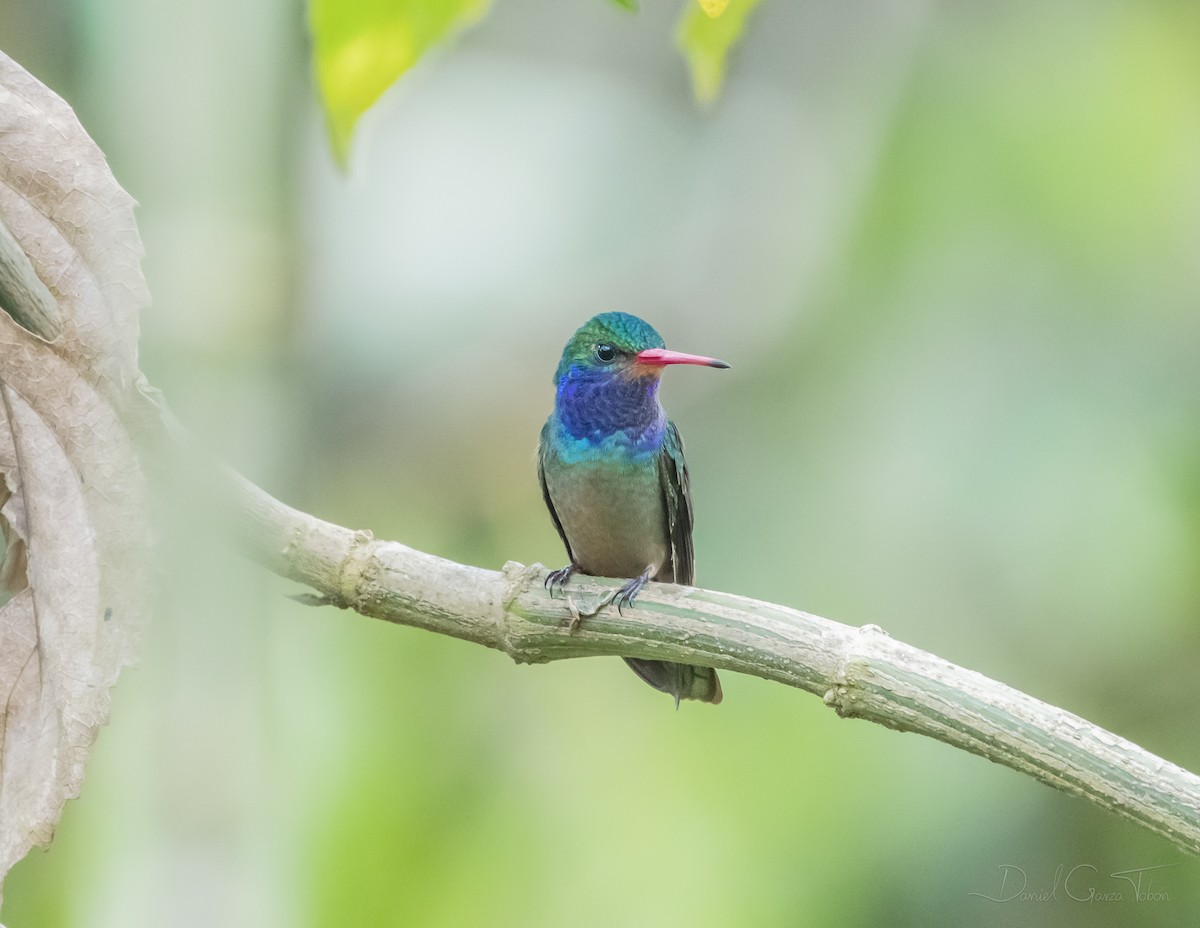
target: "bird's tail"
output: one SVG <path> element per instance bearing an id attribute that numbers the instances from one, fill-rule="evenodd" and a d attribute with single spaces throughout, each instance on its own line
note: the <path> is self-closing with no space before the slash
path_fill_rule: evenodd
<path id="1" fill-rule="evenodd" d="M 626 662 L 641 679 L 655 689 L 674 696 L 677 707 L 680 699 L 692 699 L 715 704 L 720 703 L 723 696 L 717 673 L 713 668 L 637 658 L 625 658 Z"/>

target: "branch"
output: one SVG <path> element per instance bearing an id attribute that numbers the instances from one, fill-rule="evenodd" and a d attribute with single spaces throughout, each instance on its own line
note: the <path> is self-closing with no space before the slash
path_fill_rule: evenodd
<path id="1" fill-rule="evenodd" d="M 642 657 L 708 665 L 777 681 L 818 695 L 842 717 L 867 719 L 893 729 L 926 735 L 1004 765 L 1109 810 L 1166 837 L 1185 850 L 1200 854 L 1200 781 L 1198 777 L 1081 718 L 894 639 L 876 625 L 853 628 L 786 607 L 702 589 L 650 583 L 623 616 L 608 608 L 571 631 L 569 605 L 545 592 L 543 567 L 507 563 L 501 573 L 467 566 L 325 522 L 286 506 L 232 471 L 227 471 L 243 525 L 247 553 L 277 574 L 310 586 L 321 595 L 312 601 L 346 607 L 364 615 L 452 636 L 500 650 L 521 664 L 595 655 Z M 571 581 L 575 596 L 597 597 L 614 585 L 607 580 Z"/>

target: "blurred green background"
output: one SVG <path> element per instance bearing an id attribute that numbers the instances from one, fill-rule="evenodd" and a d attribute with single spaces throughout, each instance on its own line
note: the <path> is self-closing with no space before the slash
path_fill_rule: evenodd
<path id="1" fill-rule="evenodd" d="M 311 91 L 301 5 L 280 0 L 167 4 L 149 0 L 1 0 L 0 46 L 69 100 L 137 200 L 154 305 L 143 317 L 142 366 L 208 446 L 280 497 L 323 517 L 480 566 L 565 559 L 539 496 L 532 457 L 561 343 L 591 313 L 622 308 L 650 319 L 674 348 L 725 357 L 732 372 L 672 371 L 663 394 L 689 445 L 700 583 L 867 624 L 1082 715 L 1194 771 L 1200 763 L 1200 9 L 1170 0 L 763 3 L 752 17 L 719 101 L 699 109 L 670 38 L 678 6 L 647 1 L 635 17 L 601 1 L 499 0 L 485 21 L 423 62 L 371 113 L 349 178 L 334 170 Z M 125 674 L 93 754 L 83 798 L 68 805 L 51 850 L 33 853 L 6 882 L 6 926 L 393 926 L 1193 925 L 1200 921 L 1200 863 L 1146 832 L 1007 770 L 934 742 L 838 718 L 814 698 L 756 679 L 726 675 L 724 705 L 674 708 L 611 658 L 518 668 L 496 652 L 284 598 L 297 590 L 223 549 L 207 502 L 181 490 L 168 502 L 164 587 L 140 667 Z M 1163 866 L 1143 876 L 1143 902 L 1113 872 Z M 1123 900 L 1075 902 L 1060 882 L 1073 867 L 1073 895 L 1124 893 Z"/>

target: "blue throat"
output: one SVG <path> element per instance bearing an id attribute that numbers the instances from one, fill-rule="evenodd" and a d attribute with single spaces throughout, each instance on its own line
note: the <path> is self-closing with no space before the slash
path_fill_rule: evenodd
<path id="1" fill-rule="evenodd" d="M 592 458 L 617 456 L 638 458 L 655 454 L 661 449 L 666 423 L 665 415 L 658 401 L 659 377 L 628 378 L 605 371 L 595 371 L 572 365 L 557 384 L 555 408 L 556 436 L 560 449 L 570 457 Z"/>

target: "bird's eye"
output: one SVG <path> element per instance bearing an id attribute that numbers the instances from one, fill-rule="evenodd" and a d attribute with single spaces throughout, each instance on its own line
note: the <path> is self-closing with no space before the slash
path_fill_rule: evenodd
<path id="1" fill-rule="evenodd" d="M 603 363 L 610 363 L 617 357 L 617 351 L 613 346 L 608 344 L 599 344 L 595 347 L 594 352 L 596 359 Z"/>

